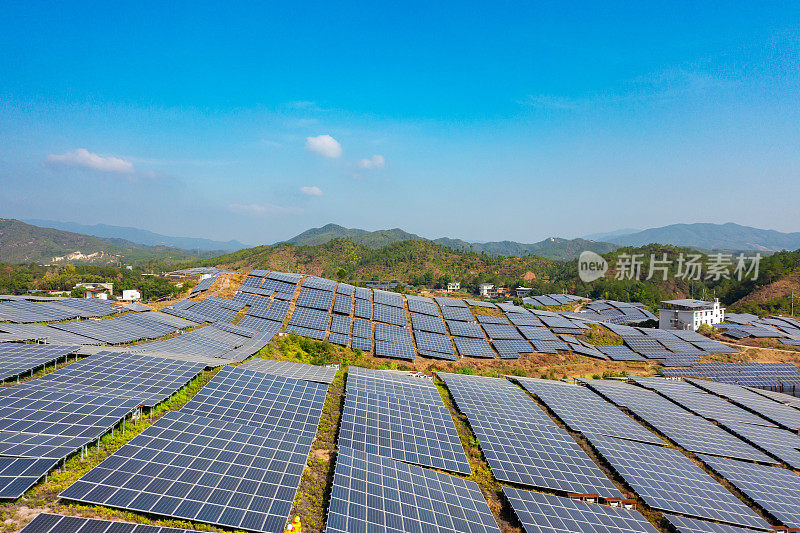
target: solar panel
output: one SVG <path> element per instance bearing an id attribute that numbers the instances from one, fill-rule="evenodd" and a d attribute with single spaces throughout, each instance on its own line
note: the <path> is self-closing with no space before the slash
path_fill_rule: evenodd
<path id="1" fill-rule="evenodd" d="M 637 533 L 641 532 L 654 533 L 658 531 L 637 511 L 623 508 L 587 503 L 579 500 L 532 492 L 504 486 L 503 491 L 524 528 L 526 533 L 590 532 L 595 531 L 629 533 Z"/>
<path id="2" fill-rule="evenodd" d="M 321 366 L 284 361 L 255 358 L 239 366 L 242 368 L 263 372 L 277 376 L 330 384 L 334 379 L 338 369 L 334 367 Z"/>
<path id="3" fill-rule="evenodd" d="M 373 309 L 372 304 L 369 300 L 359 299 L 354 300 L 354 316 L 365 319 L 371 320 L 373 315 Z"/>
<path id="4" fill-rule="evenodd" d="M 326 533 L 351 533 L 355 531 L 417 532 L 432 531 L 439 533 L 499 533 L 499 528 L 477 484 L 471 481 L 389 459 L 342 447 L 337 457 L 326 527 Z"/>
<path id="5" fill-rule="evenodd" d="M 169 412 L 60 494 L 63 499 L 255 531 L 271 532 L 280 531 L 287 521 L 314 436 L 282 430 L 271 430 L 182 413 Z"/>
<path id="6" fill-rule="evenodd" d="M 414 360 L 416 356 L 413 345 L 402 343 L 395 343 L 390 341 L 376 340 L 375 347 L 375 355 L 381 357 L 396 358 L 408 360 Z"/>
<path id="7" fill-rule="evenodd" d="M 483 328 L 490 339 L 504 339 L 523 340 L 522 336 L 515 327 L 509 324 L 500 324 L 484 323 Z"/>
<path id="8" fill-rule="evenodd" d="M 555 341 L 559 340 L 557 336 L 548 329 L 544 327 L 519 326 L 519 329 L 527 340 L 550 341 Z"/>
<path id="9" fill-rule="evenodd" d="M 327 330 L 329 321 L 331 316 L 329 312 L 303 307 L 295 307 L 294 311 L 289 321 L 289 325 L 305 328 L 323 331 Z"/>
<path id="10" fill-rule="evenodd" d="M 373 299 L 375 303 L 393 307 L 402 308 L 404 307 L 403 298 L 399 293 L 389 292 L 381 290 L 375 290 L 373 293 Z"/>
<path id="11" fill-rule="evenodd" d="M 434 299 L 442 308 L 447 307 L 457 307 L 466 308 L 467 304 L 463 300 L 455 298 L 450 298 L 438 297 Z"/>
<path id="12" fill-rule="evenodd" d="M 325 291 L 333 291 L 336 285 L 336 282 L 332 280 L 315 276 L 306 276 L 303 282 L 303 286 L 304 288 L 308 287 Z"/>
<path id="13" fill-rule="evenodd" d="M 319 290 L 307 287 L 303 287 L 297 299 L 296 304 L 298 306 L 323 310 L 327 311 L 330 309 L 333 302 L 334 293 L 330 291 Z"/>
<path id="14" fill-rule="evenodd" d="M 427 298 L 424 299 L 408 297 L 408 307 L 412 314 L 416 313 L 433 316 L 439 316 L 438 308 L 433 301 Z"/>
<path id="15" fill-rule="evenodd" d="M 753 533 L 757 530 L 724 524 L 668 514 L 663 514 L 664 518 L 680 533 Z"/>
<path id="16" fill-rule="evenodd" d="M 760 507 L 776 518 L 785 526 L 789 528 L 800 528 L 800 476 L 788 469 L 754 464 L 735 460 L 709 456 L 700 454 L 700 459 L 744 493 Z"/>
<path id="17" fill-rule="evenodd" d="M 245 368 L 226 366 L 181 409 L 181 413 L 204 416 L 228 422 L 236 422 L 269 429 L 281 429 L 288 432 L 308 435 L 314 437 L 327 391 L 327 384 L 313 382 L 292 378 L 273 375 Z"/>
<path id="18" fill-rule="evenodd" d="M 283 326 L 281 322 L 269 320 L 248 315 L 244 317 L 239 321 L 238 325 L 261 332 L 256 338 L 263 338 L 267 340 L 271 339 L 279 330 Z"/>
<path id="19" fill-rule="evenodd" d="M 558 350 L 569 351 L 570 347 L 565 343 L 559 340 L 548 340 L 544 341 L 538 340 L 532 340 L 531 343 L 536 351 L 542 353 L 549 353 L 556 354 Z"/>
<path id="20" fill-rule="evenodd" d="M 288 334 L 295 334 L 301 336 L 308 337 L 317 340 L 321 341 L 325 339 L 326 335 L 326 331 L 323 331 L 300 326 L 292 325 L 288 325 L 285 331 Z"/>
<path id="21" fill-rule="evenodd" d="M 406 462 L 469 475 L 471 471 L 449 412 L 438 398 L 438 403 L 414 401 L 352 388 L 349 383 L 338 437 L 338 445 L 373 454 Z"/>
<path id="22" fill-rule="evenodd" d="M 725 489 L 678 450 L 610 437 L 594 435 L 591 443 L 643 500 L 652 508 L 691 516 L 762 529 L 768 529 L 769 525 L 754 512 Z"/>
<path id="23" fill-rule="evenodd" d="M 70 455 L 87 444 L 87 438 L 63 435 L 51 435 L 43 434 L 0 431 L 0 456 L 13 457 L 46 458 L 61 459 Z"/>
<path id="24" fill-rule="evenodd" d="M 190 531 L 176 528 L 117 522 L 105 520 L 68 516 L 46 513 L 40 513 L 21 531 L 25 533 L 73 533 L 77 532 L 86 533 L 181 533 Z"/>
<path id="25" fill-rule="evenodd" d="M 453 340 L 458 351 L 463 356 L 493 358 L 497 356 L 497 355 L 491 347 L 486 339 L 480 338 L 454 337 Z"/>
<path id="26" fill-rule="evenodd" d="M 435 316 L 436 317 L 412 312 L 411 314 L 412 328 L 415 330 L 424 331 L 443 334 L 447 333 L 444 322 L 441 317 Z"/>
<path id="27" fill-rule="evenodd" d="M 372 338 L 372 321 L 355 318 L 353 321 L 353 330 L 352 332 L 354 337 L 368 338 Z"/>
<path id="28" fill-rule="evenodd" d="M 375 303 L 374 306 L 374 320 L 380 322 L 402 326 L 406 325 L 407 321 L 405 310 L 403 308 Z"/>
<path id="29" fill-rule="evenodd" d="M 355 292 L 354 294 L 357 299 L 361 299 L 369 301 L 373 300 L 372 299 L 372 290 L 367 288 L 361 287 L 355 287 Z"/>
<path id="30" fill-rule="evenodd" d="M 727 398 L 739 405 L 762 416 L 768 420 L 788 429 L 796 431 L 800 428 L 800 410 L 779 403 L 752 392 L 738 385 L 695 379 L 687 380 L 698 387 L 713 393 Z"/>
<path id="31" fill-rule="evenodd" d="M 333 312 L 344 315 L 350 315 L 353 304 L 353 300 L 352 296 L 350 296 L 338 293 L 334 302 Z"/>
<path id="32" fill-rule="evenodd" d="M 485 315 L 477 315 L 476 318 L 479 323 L 486 324 L 509 324 L 509 319 L 503 316 Z"/>
<path id="33" fill-rule="evenodd" d="M 659 445 L 665 445 L 663 441 L 614 406 L 586 387 L 577 386 L 551 380 L 514 377 L 524 388 L 541 399 L 570 429 L 587 435 L 596 434 L 611 436 Z"/>
<path id="34" fill-rule="evenodd" d="M 331 332 L 328 337 L 328 342 L 345 347 L 349 346 L 350 342 L 350 338 L 349 334 L 345 334 L 333 332 Z"/>
<path id="35" fill-rule="evenodd" d="M 447 325 L 450 331 L 453 336 L 477 338 L 478 339 L 484 339 L 484 333 L 480 325 L 472 323 L 457 321 L 447 321 Z"/>
<path id="36" fill-rule="evenodd" d="M 532 353 L 533 350 L 528 342 L 523 340 L 515 340 L 497 339 L 492 341 L 492 344 L 499 354 L 501 358 L 518 358 L 523 353 Z"/>
<path id="37" fill-rule="evenodd" d="M 349 316 L 338 315 L 334 314 L 331 319 L 331 323 L 330 328 L 331 332 L 349 335 L 351 327 L 351 320 Z"/>
<path id="38" fill-rule="evenodd" d="M 596 348 L 613 360 L 620 361 L 646 361 L 643 357 L 624 346 L 610 345 L 598 345 Z"/>
<path id="39" fill-rule="evenodd" d="M 683 409 L 677 405 L 651 391 L 624 385 L 610 385 L 597 380 L 592 380 L 590 386 L 617 404 L 626 407 L 670 439 L 686 449 L 694 452 L 728 456 L 763 462 L 774 462 L 769 457 L 712 423 Z"/>
<path id="40" fill-rule="evenodd" d="M 466 300 L 467 305 L 477 307 L 489 308 L 493 308 L 497 307 L 493 303 L 484 301 L 476 300 Z"/>
<path id="41" fill-rule="evenodd" d="M 441 397 L 436 386 L 430 378 L 421 376 L 410 372 L 385 370 L 377 370 L 351 366 L 348 373 L 347 384 L 348 389 L 355 389 L 367 392 L 371 392 L 400 399 L 406 399 L 438 405 L 441 401 Z"/>
<path id="42" fill-rule="evenodd" d="M 447 335 L 422 331 L 418 331 L 414 333 L 416 344 L 418 350 L 438 354 L 430 356 L 442 358 L 449 356 L 454 360 L 455 354 L 451 343 Z"/>
<path id="43" fill-rule="evenodd" d="M 194 378 L 205 368 L 206 363 L 190 362 L 139 354 L 108 352 L 100 352 L 33 380 L 5 389 L 0 389 L 0 402 L 13 398 L 24 398 L 26 394 L 42 391 L 48 391 L 124 398 L 149 407 L 157 405 Z"/>
<path id="44" fill-rule="evenodd" d="M 356 288 L 352 285 L 346 283 L 340 282 L 336 288 L 336 292 L 342 294 L 353 297 Z"/>
<path id="45" fill-rule="evenodd" d="M 248 310 L 248 315 L 250 315 L 265 319 L 281 322 L 283 322 L 288 312 L 290 306 L 290 302 L 276 301 L 272 301 L 270 306 L 267 308 L 260 307 L 256 308 L 252 307 Z"/>
<path id="46" fill-rule="evenodd" d="M 60 459 L 7 457 L 0 457 L 0 499 L 16 499 L 21 497 L 25 491 L 46 475 L 59 461 Z"/>
<path id="47" fill-rule="evenodd" d="M 365 352 L 373 352 L 373 342 L 372 338 L 368 338 L 356 337 L 355 334 L 352 338 L 351 345 L 352 349 L 356 349 L 361 350 Z"/>
<path id="48" fill-rule="evenodd" d="M 77 351 L 81 347 L 72 345 L 62 346 L 56 345 L 0 343 L 0 382 L 31 372 L 37 368 L 53 363 Z"/>
<path id="49" fill-rule="evenodd" d="M 744 423 L 726 422 L 725 427 L 749 442 L 750 442 L 794 468 L 800 470 L 800 436 L 793 432 L 774 427 L 757 426 Z"/>
<path id="50" fill-rule="evenodd" d="M 474 322 L 475 318 L 467 307 L 447 306 L 443 306 L 441 309 L 443 317 L 447 320 L 452 320 L 468 322 Z"/>
<path id="51" fill-rule="evenodd" d="M 459 408 L 467 417 L 493 473 L 498 480 L 557 491 L 617 497 L 621 496 L 613 484 L 592 461 L 566 431 L 558 427 L 535 403 L 524 391 L 504 379 L 443 373 L 437 373 L 445 381 Z"/>

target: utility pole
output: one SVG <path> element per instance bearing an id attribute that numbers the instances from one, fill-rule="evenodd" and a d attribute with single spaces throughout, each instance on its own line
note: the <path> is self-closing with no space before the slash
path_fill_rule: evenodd
<path id="1" fill-rule="evenodd" d="M 791 295 L 791 316 L 794 317 L 794 290 L 792 290 Z"/>

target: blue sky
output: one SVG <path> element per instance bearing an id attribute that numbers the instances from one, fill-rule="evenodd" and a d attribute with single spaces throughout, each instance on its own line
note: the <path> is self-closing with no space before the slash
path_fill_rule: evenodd
<path id="1" fill-rule="evenodd" d="M 369 229 L 399 227 L 424 236 L 534 242 L 549 236 L 573 237 L 625 227 L 649 227 L 682 222 L 734 222 L 785 231 L 800 231 L 797 203 L 800 193 L 800 9 L 798 2 L 538 3 L 502 2 L 307 3 L 109 2 L 4 2 L 0 30 L 0 217 L 35 218 L 135 226 L 162 233 L 268 244 L 327 222 Z"/>

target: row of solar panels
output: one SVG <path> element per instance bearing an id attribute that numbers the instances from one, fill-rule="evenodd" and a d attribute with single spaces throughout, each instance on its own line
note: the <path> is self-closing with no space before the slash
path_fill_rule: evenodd
<path id="1" fill-rule="evenodd" d="M 306 369 L 256 360 L 243 367 L 225 367 L 179 411 L 168 413 L 60 494 L 62 499 L 258 532 L 280 532 L 284 530 L 317 430 L 332 370 Z"/>
<path id="2" fill-rule="evenodd" d="M 17 498 L 58 463 L 100 438 L 141 406 L 153 407 L 170 396 L 205 368 L 205 363 L 194 363 L 141 355 L 101 352 L 35 379 L 9 387 L 0 388 L 0 498 Z M 76 347 L 10 345 L 0 342 L 0 361 L 14 361 L 11 372 L 18 372 L 29 366 L 68 356 Z"/>
<path id="3" fill-rule="evenodd" d="M 126 311 L 124 307 L 115 305 L 108 301 L 99 299 L 55 298 L 40 299 L 13 298 L 0 296 L 0 322 L 27 323 L 60 321 L 78 318 L 87 318 L 100 317 Z"/>

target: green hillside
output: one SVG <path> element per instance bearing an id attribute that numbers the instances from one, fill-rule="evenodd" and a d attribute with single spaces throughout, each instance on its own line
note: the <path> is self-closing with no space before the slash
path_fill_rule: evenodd
<path id="1" fill-rule="evenodd" d="M 54 229 L 37 227 L 12 219 L 0 219 L 0 262 L 16 264 L 31 263 L 56 264 L 93 264 L 97 265 L 138 264 L 153 262 L 164 262 L 169 263 L 191 261 L 199 257 L 186 251 L 162 246 L 144 246 L 119 239 L 109 242 L 91 236 Z"/>
<path id="2" fill-rule="evenodd" d="M 536 256 L 556 260 L 568 260 L 578 256 L 583 250 L 590 250 L 599 253 L 606 253 L 617 248 L 614 244 L 583 239 L 574 239 L 550 238 L 536 243 L 528 244 L 511 241 L 503 241 L 479 243 L 471 243 L 463 240 L 444 237 L 432 241 L 451 250 L 466 251 L 511 257 Z M 319 228 L 312 228 L 286 241 L 289 244 L 310 246 L 324 244 L 335 239 L 345 239 L 368 248 L 377 249 L 400 241 L 423 241 L 427 239 L 397 228 L 386 230 L 370 231 L 354 228 L 347 228 L 334 224 L 329 224 Z"/>
<path id="3" fill-rule="evenodd" d="M 296 246 L 286 243 L 271 246 L 267 245 L 243 250 L 197 263 L 235 269 L 244 268 L 259 268 L 308 273 L 335 279 L 363 280 L 368 279 L 390 280 L 427 285 L 442 284 L 445 280 L 458 281 L 469 287 L 485 281 L 507 284 L 533 276 L 538 279 L 555 270 L 556 262 L 532 256 L 517 258 L 497 256 L 452 250 L 430 241 L 421 240 L 404 240 L 375 249 L 343 239 L 335 239 L 324 244 L 313 246 Z"/>

